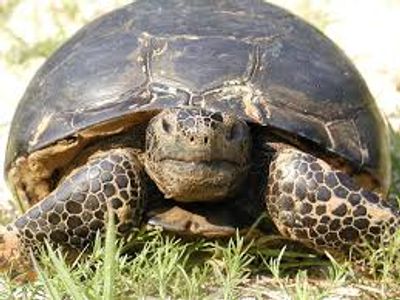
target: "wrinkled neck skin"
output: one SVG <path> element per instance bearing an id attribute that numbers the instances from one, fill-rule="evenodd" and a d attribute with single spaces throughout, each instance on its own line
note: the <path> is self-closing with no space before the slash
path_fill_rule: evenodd
<path id="1" fill-rule="evenodd" d="M 224 200 L 234 195 L 247 176 L 250 160 L 251 138 L 249 128 L 245 122 L 229 114 L 218 112 L 212 112 L 197 108 L 177 108 L 165 110 L 153 118 L 149 123 L 146 133 L 146 148 L 144 156 L 144 163 L 146 171 L 166 198 L 170 198 L 180 202 L 208 202 Z"/>

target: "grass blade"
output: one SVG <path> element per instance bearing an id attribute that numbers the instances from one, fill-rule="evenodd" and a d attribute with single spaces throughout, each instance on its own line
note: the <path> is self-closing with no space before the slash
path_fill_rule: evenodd
<path id="1" fill-rule="evenodd" d="M 80 286 L 76 284 L 64 260 L 61 256 L 61 254 L 57 255 L 55 251 L 54 251 L 46 240 L 46 245 L 48 252 L 49 257 L 54 267 L 61 278 L 68 294 L 70 296 L 75 300 L 83 300 L 87 298 Z"/>
<path id="2" fill-rule="evenodd" d="M 105 247 L 105 259 L 103 269 L 104 278 L 103 289 L 103 295 L 102 299 L 109 300 L 113 299 L 114 293 L 114 284 L 116 265 L 115 259 L 117 250 L 116 247 L 116 232 L 114 220 L 114 212 L 110 207 L 108 210 L 108 218 L 106 234 Z"/>
<path id="3" fill-rule="evenodd" d="M 58 300 L 62 300 L 62 297 L 55 286 L 53 286 L 49 279 L 49 278 L 42 268 L 40 266 L 32 252 L 31 251 L 30 256 L 34 267 L 39 276 L 39 280 L 43 283 L 47 292 L 51 297 L 51 299 Z"/>

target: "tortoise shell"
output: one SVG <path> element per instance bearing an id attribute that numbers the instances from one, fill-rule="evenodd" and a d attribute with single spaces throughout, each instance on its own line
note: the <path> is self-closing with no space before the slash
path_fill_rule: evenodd
<path id="1" fill-rule="evenodd" d="M 365 171 L 378 180 L 385 190 L 388 186 L 390 165 L 386 125 L 363 79 L 343 52 L 317 29 L 285 10 L 258 0 L 228 0 L 218 1 L 174 0 L 170 1 L 144 0 L 128 5 L 105 15 L 85 26 L 52 55 L 35 75 L 19 104 L 12 123 L 6 158 L 6 172 L 17 159 L 79 134 L 88 128 L 120 119 L 142 120 L 146 114 L 153 115 L 164 108 L 189 105 L 230 112 L 252 123 L 277 129 L 303 141 L 307 141 Z"/>

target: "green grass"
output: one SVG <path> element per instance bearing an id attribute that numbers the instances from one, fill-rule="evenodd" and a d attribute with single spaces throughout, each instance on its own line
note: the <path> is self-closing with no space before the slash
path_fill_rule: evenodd
<path id="1" fill-rule="evenodd" d="M 397 287 L 400 282 L 399 268 L 400 260 L 397 254 L 400 242 L 400 231 L 391 244 L 372 253 L 363 263 L 337 262 L 332 257 L 324 258 L 316 255 L 282 249 L 270 249 L 269 255 L 260 250 L 257 241 L 249 241 L 238 235 L 228 241 L 184 241 L 178 238 L 169 236 L 157 231 L 145 231 L 133 233 L 128 242 L 116 242 L 114 223 L 110 220 L 105 241 L 97 237 L 93 251 L 85 253 L 83 258 L 72 263 L 66 263 L 62 253 L 48 246 L 35 263 L 35 267 L 39 275 L 38 281 L 20 286 L 7 277 L 1 277 L 4 293 L 0 295 L 0 299 L 35 299 L 40 296 L 55 299 L 144 299 L 151 296 L 157 299 L 239 299 L 243 296 L 251 296 L 259 300 L 273 295 L 289 299 L 320 299 L 337 294 L 339 288 L 346 289 L 354 286 L 366 297 L 393 297 L 400 295 L 400 291 Z"/>

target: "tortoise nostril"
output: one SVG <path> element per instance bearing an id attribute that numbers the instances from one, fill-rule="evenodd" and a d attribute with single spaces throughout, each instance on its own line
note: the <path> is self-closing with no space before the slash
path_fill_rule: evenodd
<path id="1" fill-rule="evenodd" d="M 236 123 L 232 126 L 227 138 L 229 140 L 239 139 L 243 137 L 243 126 L 240 124 L 238 123 Z"/>
<path id="2" fill-rule="evenodd" d="M 193 142 L 194 141 L 194 137 L 192 135 L 190 138 L 190 142 Z"/>
<path id="3" fill-rule="evenodd" d="M 223 117 L 221 113 L 217 112 L 215 114 L 214 112 L 211 116 L 211 120 L 212 119 L 215 121 L 219 122 L 223 122 Z"/>
<path id="4" fill-rule="evenodd" d="M 171 125 L 164 119 L 162 119 L 162 127 L 163 129 L 166 133 L 170 133 L 171 131 Z"/>
<path id="5" fill-rule="evenodd" d="M 204 144 L 208 144 L 208 137 L 204 137 Z"/>

